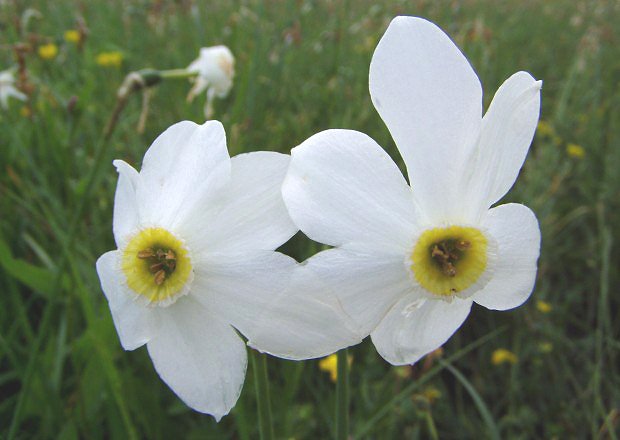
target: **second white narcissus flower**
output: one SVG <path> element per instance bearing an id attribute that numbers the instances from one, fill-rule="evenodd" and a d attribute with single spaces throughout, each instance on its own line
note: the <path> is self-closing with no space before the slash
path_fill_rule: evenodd
<path id="1" fill-rule="evenodd" d="M 355 328 L 328 293 L 306 296 L 290 287 L 315 283 L 310 272 L 298 266 L 295 260 L 274 250 L 288 240 L 297 230 L 289 218 L 282 199 L 280 188 L 290 160 L 290 156 L 273 152 L 254 152 L 229 158 L 223 126 L 215 120 L 199 125 L 186 121 L 173 125 L 157 138 L 146 153 L 140 173 L 123 161 L 114 161 L 119 176 L 114 205 L 113 229 L 117 250 L 105 253 L 97 262 L 97 269 L 123 349 L 132 350 L 145 344 L 159 375 L 186 404 L 199 411 L 211 414 L 218 420 L 234 406 L 244 381 L 247 359 L 245 344 L 235 329 L 244 335 L 251 346 L 278 356 L 294 359 L 320 357 L 360 341 Z"/>
<path id="2" fill-rule="evenodd" d="M 313 256 L 307 263 L 338 295 L 345 309 L 371 337 L 379 353 L 392 364 L 410 364 L 441 345 L 456 331 L 468 315 L 473 301 L 489 309 L 504 310 L 520 306 L 530 295 L 534 286 L 541 234 L 534 212 L 520 204 L 507 204 L 491 208 L 512 187 L 527 154 L 539 116 L 541 82 L 520 71 L 506 80 L 496 93 L 486 114 L 482 118 L 482 90 L 480 81 L 463 54 L 441 29 L 420 17 L 396 17 L 375 49 L 370 68 L 370 93 L 375 106 L 390 131 L 407 166 L 410 187 L 389 155 L 367 135 L 351 130 L 328 130 L 311 137 L 293 150 L 291 164 L 283 188 L 284 199 L 295 223 L 312 239 L 336 247 Z"/>
<path id="3" fill-rule="evenodd" d="M 198 76 L 194 80 L 194 84 L 187 97 L 188 101 L 192 101 L 195 96 L 206 90 L 207 98 L 204 109 L 206 118 L 211 119 L 213 112 L 213 101 L 214 97 L 223 98 L 227 96 L 233 84 L 235 59 L 229 48 L 223 45 L 207 47 L 200 49 L 199 57 L 188 66 L 187 70 L 191 72 L 197 72 Z"/>
<path id="4" fill-rule="evenodd" d="M 0 72 L 0 104 L 4 109 L 8 109 L 8 98 L 14 98 L 23 101 L 27 99 L 26 95 L 18 90 L 15 86 L 15 80 L 14 75 L 11 69 L 9 69 L 4 71 Z"/>

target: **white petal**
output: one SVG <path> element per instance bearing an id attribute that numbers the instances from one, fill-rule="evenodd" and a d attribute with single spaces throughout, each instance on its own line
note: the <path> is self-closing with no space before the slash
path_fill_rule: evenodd
<path id="1" fill-rule="evenodd" d="M 213 104 L 216 93 L 215 89 L 211 88 L 210 87 L 207 91 L 205 104 L 203 108 L 204 115 L 207 120 L 212 118 L 214 112 L 214 108 Z"/>
<path id="2" fill-rule="evenodd" d="M 156 370 L 164 382 L 189 406 L 195 410 L 213 415 L 217 421 L 231 410 L 239 397 L 244 380 L 247 363 L 247 355 L 245 345 L 234 329 L 210 313 L 189 295 L 180 299 L 173 305 L 161 311 L 160 333 L 147 344 L 148 350 Z"/>
<path id="3" fill-rule="evenodd" d="M 492 278 L 483 290 L 475 294 L 472 298 L 475 302 L 489 309 L 498 310 L 505 310 L 517 307 L 526 301 L 532 292 L 535 282 L 541 237 L 538 222 L 534 213 L 524 205 L 516 204 L 505 204 L 489 210 L 487 215 L 482 224 L 497 241 L 498 249 L 497 261 Z"/>
<path id="4" fill-rule="evenodd" d="M 143 222 L 159 225 L 174 230 L 206 206 L 210 198 L 214 197 L 223 186 L 227 184 L 230 174 L 230 160 L 227 150 L 224 128 L 219 121 L 208 121 L 200 126 L 186 120 L 170 127 L 156 139 L 145 155 L 142 169 L 140 173 L 142 178 L 138 190 L 138 200 L 142 203 L 141 218 Z"/>
<path id="5" fill-rule="evenodd" d="M 296 360 L 324 357 L 346 347 L 360 343 L 366 335 L 362 333 L 350 316 L 345 313 L 335 293 L 317 277 L 315 273 L 304 266 L 298 266 L 288 287 L 276 295 L 272 295 L 272 301 L 265 311 L 256 322 L 254 331 L 248 334 L 250 346 L 276 356 Z"/>
<path id="6" fill-rule="evenodd" d="M 199 94 L 206 90 L 209 85 L 209 81 L 205 77 L 201 76 L 196 76 L 193 87 L 190 90 L 186 99 L 190 102 Z"/>
<path id="7" fill-rule="evenodd" d="M 165 179 L 174 167 L 174 165 L 179 154 L 188 144 L 191 137 L 197 129 L 198 125 L 190 121 L 181 121 L 169 127 L 156 138 L 144 155 L 141 173 L 144 178 L 150 178 L 155 182 L 160 179 Z"/>
<path id="8" fill-rule="evenodd" d="M 125 162 L 121 160 L 115 160 L 113 163 L 119 174 L 114 203 L 113 226 L 113 231 L 116 243 L 118 248 L 123 248 L 127 241 L 139 225 L 140 221 L 138 207 L 138 202 L 136 196 L 136 191 L 140 177 L 137 171 Z"/>
<path id="9" fill-rule="evenodd" d="M 9 96 L 19 100 L 24 101 L 28 98 L 27 97 L 24 93 L 21 92 L 17 89 L 11 86 L 9 86 L 8 88 L 7 86 L 6 94 Z"/>
<path id="10" fill-rule="evenodd" d="M 236 156 L 231 161 L 231 178 L 229 184 L 221 192 L 217 199 L 187 221 L 181 232 L 185 237 L 192 237 L 190 245 L 192 249 L 204 249 L 210 253 L 218 252 L 231 253 L 253 250 L 273 250 L 284 243 L 297 232 L 297 228 L 290 219 L 282 198 L 281 187 L 290 160 L 290 156 L 273 152 L 255 152 Z"/>
<path id="11" fill-rule="evenodd" d="M 329 289 L 320 287 L 320 282 L 313 273 L 297 265 L 294 259 L 276 252 L 261 252 L 246 256 L 217 256 L 210 260 L 204 260 L 194 282 L 195 290 L 205 292 L 196 298 L 211 309 L 222 319 L 227 320 L 249 339 L 248 344 L 261 351 L 284 358 L 297 360 L 320 357 L 362 341 L 355 325 L 343 311 L 336 298 Z"/>
<path id="12" fill-rule="evenodd" d="M 191 62 L 186 69 L 187 71 L 200 73 L 202 69 L 202 67 L 204 63 L 203 59 L 199 54 L 199 57 Z"/>
<path id="13" fill-rule="evenodd" d="M 288 174 L 283 185 L 284 200 L 293 220 L 304 233 L 314 240 L 331 245 L 341 245 L 354 242 L 371 242 L 379 246 L 395 247 L 401 249 L 407 246 L 416 217 L 410 189 L 396 165 L 383 149 L 365 134 L 350 130 L 328 130 L 314 135 L 292 150 L 292 159 Z"/>
<path id="14" fill-rule="evenodd" d="M 459 182 L 464 170 L 463 163 L 478 136 L 482 113 L 482 89 L 478 78 L 465 57 L 445 33 L 433 23 L 417 17 L 398 17 L 393 20 L 377 46 L 370 65 L 370 92 L 374 105 L 390 131 L 407 166 L 411 186 L 425 211 L 434 220 L 462 220 L 453 218 L 455 205 L 460 202 Z"/>
<path id="15" fill-rule="evenodd" d="M 356 323 L 362 336 L 366 336 L 375 328 L 395 302 L 414 288 L 404 263 L 405 256 L 397 254 L 386 254 L 379 251 L 372 253 L 343 249 L 331 249 L 317 254 L 306 262 L 308 269 L 314 272 L 337 296 L 345 311 Z"/>
<path id="16" fill-rule="evenodd" d="M 518 72 L 505 81 L 496 93 L 487 112 L 484 117 L 479 141 L 468 162 L 469 173 L 465 176 L 463 185 L 469 192 L 468 200 L 481 200 L 480 205 L 470 204 L 472 208 L 478 208 L 478 214 L 483 213 L 494 203 L 501 199 L 513 185 L 522 166 L 535 132 L 540 112 L 540 91 L 543 81 L 537 81 L 527 72 Z"/>
<path id="17" fill-rule="evenodd" d="M 97 261 L 96 266 L 103 291 L 107 298 L 114 323 L 122 345 L 125 350 L 133 350 L 147 343 L 157 332 L 159 322 L 158 317 L 152 310 L 136 301 L 135 296 L 126 285 L 120 264 L 120 251 L 111 251 L 102 255 Z"/>
<path id="18" fill-rule="evenodd" d="M 442 300 L 424 299 L 414 293 L 401 299 L 388 313 L 371 336 L 376 349 L 383 358 L 394 365 L 412 364 L 428 353 L 438 348 L 447 341 L 461 325 L 467 317 L 471 308 L 472 300 L 455 298 L 451 303 Z"/>

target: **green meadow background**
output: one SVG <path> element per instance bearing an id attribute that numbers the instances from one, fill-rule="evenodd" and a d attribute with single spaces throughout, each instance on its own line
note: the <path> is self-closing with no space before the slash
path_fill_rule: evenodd
<path id="1" fill-rule="evenodd" d="M 254 377 L 250 367 L 238 405 L 219 423 L 186 407 L 156 375 L 145 348 L 125 353 L 120 346 L 94 267 L 97 256 L 114 247 L 111 222 L 116 176 L 111 160 L 119 157 L 138 167 L 148 146 L 167 126 L 184 119 L 203 122 L 203 96 L 189 104 L 184 100 L 190 86 L 187 80 L 167 81 L 154 88 L 143 134 L 136 131 L 141 110 L 141 94 L 132 96 L 108 142 L 101 133 L 114 108 L 117 90 L 127 72 L 144 68 L 169 69 L 188 66 L 203 45 L 227 44 L 236 56 L 236 77 L 230 96 L 215 103 L 215 118 L 224 122 L 231 154 L 264 149 L 285 152 L 320 130 L 337 127 L 356 129 L 370 134 L 402 165 L 393 141 L 368 98 L 368 67 L 375 45 L 394 15 L 421 15 L 439 24 L 467 55 L 484 84 L 486 106 L 503 79 L 522 69 L 543 80 L 541 124 L 517 184 L 504 200 L 527 204 L 539 215 L 543 238 L 537 283 L 531 299 L 519 309 L 498 313 L 476 306 L 463 326 L 436 355 L 410 367 L 391 367 L 377 353 L 368 339 L 351 350 L 351 434 L 354 439 L 421 438 L 614 439 L 620 437 L 620 294 L 619 290 L 620 174 L 620 3 L 612 0 L 431 1 L 242 0 L 226 1 L 158 0 L 0 1 L 0 71 L 16 64 L 16 48 L 21 48 L 30 90 L 28 103 L 13 100 L 0 117 L 0 438 L 79 439 L 258 438 Z M 276 437 L 290 439 L 331 438 L 334 434 L 335 386 L 317 360 L 298 362 L 267 358 Z M 299 233 L 283 250 L 302 261 L 320 248 Z M 96 55 L 111 51 L 123 54 L 121 66 L 99 66 Z M 80 24 L 89 32 L 81 45 L 65 41 L 64 33 Z M 54 42 L 59 52 L 52 60 L 40 57 L 38 48 Z M 24 12 L 30 7 L 39 12 L 25 21 Z M 498 360 L 497 349 L 513 353 Z"/>

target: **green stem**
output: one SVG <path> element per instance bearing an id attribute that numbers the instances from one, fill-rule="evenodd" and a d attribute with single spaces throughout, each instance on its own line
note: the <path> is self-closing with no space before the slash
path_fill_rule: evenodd
<path id="1" fill-rule="evenodd" d="M 410 397 L 412 393 L 428 382 L 445 369 L 444 365 L 436 365 L 417 380 L 412 382 L 403 389 L 395 396 L 378 410 L 375 414 L 368 418 L 361 427 L 357 427 L 354 438 L 365 438 L 369 432 L 377 425 L 379 421 L 394 409 L 398 405 Z M 451 363 L 456 361 L 472 351 L 488 342 L 507 330 L 508 326 L 503 326 L 483 336 L 466 346 L 447 358 L 446 361 Z"/>
<path id="2" fill-rule="evenodd" d="M 184 69 L 171 69 L 169 70 L 162 70 L 158 72 L 162 79 L 175 79 L 190 78 L 198 76 L 198 72 L 194 71 L 188 71 Z"/>
<path id="3" fill-rule="evenodd" d="M 347 440 L 349 433 L 349 388 L 348 365 L 348 349 L 342 349 L 337 354 L 337 376 L 336 393 L 337 397 L 336 410 L 336 440 Z"/>
<path id="4" fill-rule="evenodd" d="M 260 440 L 274 440 L 274 435 L 270 402 L 266 359 L 266 355 L 262 354 L 255 350 L 251 350 L 252 367 L 254 372 L 254 378 L 257 401 L 259 424 Z"/>

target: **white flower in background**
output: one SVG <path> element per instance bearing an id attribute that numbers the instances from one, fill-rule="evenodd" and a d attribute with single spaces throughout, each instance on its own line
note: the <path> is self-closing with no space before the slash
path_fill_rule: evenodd
<path id="1" fill-rule="evenodd" d="M 234 328 L 250 340 L 248 344 L 260 350 L 291 359 L 319 357 L 360 341 L 359 334 L 349 330 L 345 315 L 328 293 L 307 297 L 289 287 L 313 283 L 312 273 L 297 265 L 294 259 L 274 251 L 297 231 L 287 214 L 280 190 L 290 159 L 288 155 L 271 152 L 254 152 L 229 158 L 223 126 L 215 120 L 199 125 L 186 121 L 173 125 L 157 138 L 146 153 L 140 173 L 120 159 L 114 162 L 119 174 L 114 207 L 113 230 L 118 249 L 102 255 L 97 262 L 97 269 L 122 346 L 129 351 L 146 344 L 158 374 L 187 405 L 199 411 L 211 414 L 218 420 L 234 406 L 243 385 L 247 361 L 245 344 Z"/>
<path id="2" fill-rule="evenodd" d="M 206 119 L 210 119 L 213 114 L 213 101 L 214 97 L 223 98 L 227 96 L 233 84 L 235 59 L 228 47 L 221 45 L 211 47 L 201 48 L 199 57 L 188 66 L 187 70 L 191 72 L 199 72 L 198 76 L 194 80 L 194 84 L 187 97 L 188 101 L 192 101 L 195 96 L 206 90 L 207 98 L 204 110 Z"/>
<path id="3" fill-rule="evenodd" d="M 370 92 L 375 106 L 390 131 L 407 166 L 410 187 L 396 165 L 382 148 L 365 134 L 347 130 L 327 130 L 312 137 L 293 150 L 291 164 L 283 186 L 284 200 L 294 221 L 311 239 L 337 247 L 317 254 L 306 263 L 337 293 L 346 311 L 370 334 L 379 353 L 391 364 L 410 364 L 443 344 L 467 318 L 473 301 L 494 311 L 517 307 L 529 297 L 534 286 L 541 235 L 535 215 L 522 204 L 507 204 L 491 208 L 512 187 L 527 154 L 539 116 L 541 83 L 524 72 L 515 73 L 499 88 L 486 114 L 482 117 L 482 87 L 468 61 L 445 33 L 432 23 L 416 17 L 396 17 L 375 49 L 370 68 Z"/>
<path id="4" fill-rule="evenodd" d="M 0 104 L 4 109 L 8 109 L 8 99 L 12 97 L 19 100 L 24 101 L 28 98 L 26 95 L 18 90 L 15 86 L 15 80 L 14 75 L 11 69 L 10 69 L 0 72 Z"/>

